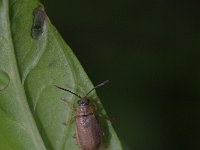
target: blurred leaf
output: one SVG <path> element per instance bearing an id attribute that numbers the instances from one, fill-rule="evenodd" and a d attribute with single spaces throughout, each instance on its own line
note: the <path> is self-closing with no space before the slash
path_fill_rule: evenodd
<path id="1" fill-rule="evenodd" d="M 63 122 L 69 122 L 76 113 L 60 101 L 60 98 L 64 97 L 74 104 L 76 104 L 77 98 L 69 93 L 57 89 L 52 85 L 58 85 L 69 89 L 81 95 L 83 95 L 89 91 L 93 86 L 83 69 L 71 50 L 60 36 L 47 17 L 44 24 L 44 33 L 38 39 L 34 39 L 31 35 L 33 20 L 34 19 L 33 10 L 41 4 L 35 0 L 11 0 L 10 2 L 7 0 L 0 0 L 0 87 L 0 148 L 6 150 L 12 149 L 17 150 L 42 150 L 46 149 L 51 150 L 73 150 L 78 150 L 77 141 L 73 137 L 75 130 L 75 126 L 74 122 L 64 127 Z M 116 150 L 121 149 L 120 143 L 112 127 L 110 122 L 100 118 L 100 124 L 105 135 L 104 145 L 107 145 L 109 150 Z M 99 102 L 98 107 L 98 113 L 106 114 Z M 89 97 L 92 100 L 99 99 L 94 91 Z"/>

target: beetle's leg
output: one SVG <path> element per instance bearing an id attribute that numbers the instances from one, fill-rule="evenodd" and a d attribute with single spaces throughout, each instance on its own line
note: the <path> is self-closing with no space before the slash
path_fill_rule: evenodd
<path id="1" fill-rule="evenodd" d="M 75 138 L 75 145 L 79 146 L 78 145 L 78 143 L 76 133 L 74 133 L 73 138 L 74 140 Z"/>
<path id="2" fill-rule="evenodd" d="M 106 138 L 106 134 L 103 132 L 101 132 L 101 137 L 103 145 L 102 143 L 100 149 L 101 150 L 108 150 L 109 145 L 107 141 L 109 140 Z M 107 140 L 106 141 L 106 139 L 107 139 Z"/>
<path id="3" fill-rule="evenodd" d="M 103 111 L 103 108 L 101 104 L 98 102 L 100 102 L 98 98 L 97 98 L 93 100 L 92 100 L 90 104 L 91 104 L 95 111 L 98 112 L 99 111 L 100 113 L 102 109 Z"/>
<path id="4" fill-rule="evenodd" d="M 75 121 L 75 117 L 77 116 L 74 116 L 70 118 L 70 120 L 62 123 L 63 125 L 68 126 L 74 122 Z"/>
<path id="5" fill-rule="evenodd" d="M 70 109 L 73 109 L 71 110 L 76 111 L 76 108 L 74 107 L 72 103 L 70 103 L 67 99 L 63 98 L 61 98 L 61 99 L 66 105 L 70 107 Z M 74 118 L 77 116 L 74 116 L 69 119 L 71 120 L 61 123 L 66 126 L 67 126 L 73 123 L 74 122 Z"/>
<path id="6" fill-rule="evenodd" d="M 72 103 L 67 100 L 68 99 L 62 98 L 61 99 L 66 105 L 70 107 L 70 109 L 72 109 L 73 111 L 77 111 L 76 110 Z"/>
<path id="7" fill-rule="evenodd" d="M 62 125 L 67 126 L 67 123 L 65 122 L 63 122 Z"/>
<path id="8" fill-rule="evenodd" d="M 107 116 L 107 115 L 101 113 L 101 112 L 103 109 L 102 105 L 99 103 L 99 99 L 94 99 L 91 103 L 91 104 L 97 113 L 98 112 L 100 113 L 96 116 L 110 121 L 114 121 L 115 119 L 115 118 Z"/>
<path id="9" fill-rule="evenodd" d="M 108 149 L 108 145 L 109 144 L 105 143 L 105 137 L 103 137 L 102 140 L 102 142 L 99 148 L 99 150 L 110 150 Z"/>
<path id="10" fill-rule="evenodd" d="M 76 133 L 74 133 L 73 138 L 76 139 L 77 137 L 76 138 Z"/>
<path id="11" fill-rule="evenodd" d="M 99 114 L 95 116 L 102 118 L 106 120 L 113 121 L 115 121 L 115 118 L 107 116 L 108 115 L 101 114 Z"/>
<path id="12" fill-rule="evenodd" d="M 69 121 L 70 125 L 71 124 L 75 121 L 76 116 L 73 116 Z"/>

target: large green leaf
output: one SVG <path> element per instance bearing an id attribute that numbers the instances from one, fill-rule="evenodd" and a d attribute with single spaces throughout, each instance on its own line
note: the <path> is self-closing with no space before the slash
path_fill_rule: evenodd
<path id="1" fill-rule="evenodd" d="M 58 85 L 72 90 L 80 95 L 83 95 L 89 91 L 93 86 L 80 64 L 71 50 L 63 40 L 47 18 L 44 25 L 45 25 L 44 32 L 39 39 L 34 39 L 31 35 L 31 30 L 34 18 L 33 14 L 33 10 L 40 5 L 38 1 L 34 0 L 14 0 L 9 2 L 8 0 L 0 0 L 0 149 L 5 150 L 46 150 L 44 149 L 53 150 L 78 150 L 77 142 L 73 137 L 75 130 L 75 123 L 69 123 L 76 113 L 68 107 L 59 99 L 63 97 L 67 99 L 75 105 L 77 100 L 77 98 L 71 94 L 55 88 L 53 85 Z M 121 148 L 120 143 L 111 125 L 110 121 L 100 118 L 100 123 L 102 130 L 105 134 L 104 143 L 109 150 L 120 150 Z M 100 102 L 98 102 L 97 109 L 98 107 L 97 113 L 106 114 Z M 92 100 L 99 100 L 94 90 L 88 98 Z M 68 124 L 66 126 L 62 125 L 65 120 Z"/>

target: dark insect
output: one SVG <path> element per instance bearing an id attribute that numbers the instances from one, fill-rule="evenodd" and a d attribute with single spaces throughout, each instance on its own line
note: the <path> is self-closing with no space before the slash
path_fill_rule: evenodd
<path id="1" fill-rule="evenodd" d="M 99 84 L 89 91 L 86 95 L 87 96 L 82 97 L 71 91 L 63 88 L 61 87 L 55 86 L 58 88 L 69 92 L 80 98 L 77 102 L 78 106 L 76 109 L 76 115 L 75 119 L 76 127 L 76 136 L 79 146 L 82 150 L 99 150 L 100 147 L 102 143 L 102 132 L 101 132 L 99 124 L 94 114 L 93 108 L 91 104 L 90 103 L 89 99 L 87 99 L 87 97 L 93 90 L 98 88 L 104 85 L 108 82 L 110 82 L 107 80 L 100 84 Z"/>
<path id="2" fill-rule="evenodd" d="M 44 8 L 42 5 L 39 5 L 38 7 L 33 10 L 34 20 L 33 18 L 32 32 L 31 34 L 34 39 L 39 39 L 41 38 L 43 34 L 45 29 L 46 15 Z"/>

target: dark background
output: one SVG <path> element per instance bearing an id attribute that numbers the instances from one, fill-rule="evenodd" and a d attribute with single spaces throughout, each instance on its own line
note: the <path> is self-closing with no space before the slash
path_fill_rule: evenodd
<path id="1" fill-rule="evenodd" d="M 102 101 L 109 115 L 116 118 L 113 124 L 125 150 L 200 150 L 200 2 L 196 0 L 105 0 L 98 1 L 94 0 L 43 0 L 47 14 L 65 40 L 70 46 L 82 64 L 85 70 L 94 84 L 96 84 L 107 79 L 111 80 L 110 84 L 98 90 L 98 94 Z"/>

